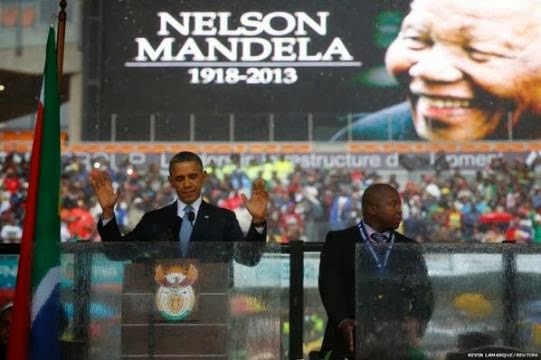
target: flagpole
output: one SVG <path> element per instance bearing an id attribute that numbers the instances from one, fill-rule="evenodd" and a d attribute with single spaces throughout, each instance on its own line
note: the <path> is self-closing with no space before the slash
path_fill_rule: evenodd
<path id="1" fill-rule="evenodd" d="M 67 15 L 65 9 L 68 1 L 64 0 L 59 1 L 60 9 L 58 16 L 57 41 L 57 58 L 58 78 L 59 90 L 61 94 L 62 82 L 61 81 L 63 74 L 63 68 L 64 46 L 65 35 L 66 21 Z"/>

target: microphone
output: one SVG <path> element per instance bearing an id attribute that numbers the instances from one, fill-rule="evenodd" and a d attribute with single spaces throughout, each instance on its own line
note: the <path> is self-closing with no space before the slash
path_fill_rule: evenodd
<path id="1" fill-rule="evenodd" d="M 195 219 L 195 213 L 193 211 L 189 211 L 187 215 L 188 215 L 188 219 L 190 223 L 192 226 L 193 228 L 193 222 Z"/>

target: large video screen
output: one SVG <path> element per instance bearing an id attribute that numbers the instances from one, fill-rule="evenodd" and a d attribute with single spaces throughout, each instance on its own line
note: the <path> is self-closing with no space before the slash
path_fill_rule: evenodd
<path id="1" fill-rule="evenodd" d="M 247 2 L 109 0 L 103 2 L 103 33 L 100 63 L 101 94 L 98 109 L 100 121 L 109 122 L 113 113 L 133 126 L 152 114 L 190 114 L 201 131 L 229 125 L 227 119 L 204 122 L 204 114 L 225 114 L 256 119 L 267 114 L 325 114 L 326 119 L 334 119 L 326 133 L 316 140 L 331 141 L 372 140 L 447 140 L 456 141 L 538 139 L 541 127 L 535 125 L 541 111 L 541 69 L 538 58 L 541 42 L 537 35 L 541 27 L 535 15 L 541 13 L 541 6 L 538 1 L 484 0 L 473 3 L 467 0 L 435 0 L 343 1 L 338 2 L 300 1 Z M 187 122 L 188 117 L 178 115 L 178 122 Z M 291 125 L 292 120 L 275 126 Z M 250 130 L 257 134 L 258 124 Z"/>

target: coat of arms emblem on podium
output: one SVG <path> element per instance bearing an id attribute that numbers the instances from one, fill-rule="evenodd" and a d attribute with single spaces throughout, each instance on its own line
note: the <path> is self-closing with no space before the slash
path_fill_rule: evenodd
<path id="1" fill-rule="evenodd" d="M 155 280 L 159 286 L 156 295 L 156 307 L 163 319 L 174 321 L 178 321 L 187 319 L 192 314 L 196 301 L 194 286 L 197 281 L 199 272 L 196 266 L 192 264 L 161 264 L 156 266 L 155 271 Z"/>

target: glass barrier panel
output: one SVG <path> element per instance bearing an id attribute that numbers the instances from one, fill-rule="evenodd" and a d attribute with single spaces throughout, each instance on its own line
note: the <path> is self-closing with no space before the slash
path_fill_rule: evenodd
<path id="1" fill-rule="evenodd" d="M 515 299 L 517 307 L 516 312 L 518 317 L 517 322 L 518 338 L 520 341 L 520 346 L 527 351 L 536 352 L 541 352 L 541 255 L 538 250 L 536 254 L 530 254 L 524 253 L 516 255 L 516 295 Z"/>
<path id="2" fill-rule="evenodd" d="M 320 252 L 305 252 L 304 257 L 304 311 L 303 334 L 303 349 L 304 357 L 307 358 L 311 352 L 320 350 L 323 337 L 326 319 L 326 314 L 322 304 L 320 295 L 318 289 L 318 283 L 320 256 Z"/>
<path id="3" fill-rule="evenodd" d="M 2 308 L 13 300 L 14 293 L 16 281 L 18 262 L 19 255 L 10 255 L 2 254 L 0 257 L 0 308 Z"/>
<path id="4" fill-rule="evenodd" d="M 338 245 L 335 251 L 327 255 L 336 259 L 327 259 L 321 270 L 330 273 L 323 276 L 328 287 L 334 288 L 338 292 L 340 286 L 355 289 L 355 303 L 346 301 L 346 315 L 357 320 L 355 339 L 355 359 L 400 358 L 454 359 L 473 357 L 473 353 L 513 357 L 538 357 L 541 350 L 540 332 L 541 274 L 541 247 L 512 244 L 489 245 L 419 245 L 398 243 L 393 246 L 370 244 L 357 244 L 354 258 Z M 333 269 L 329 264 L 342 264 Z M 327 300 L 331 307 L 335 301 Z"/>

